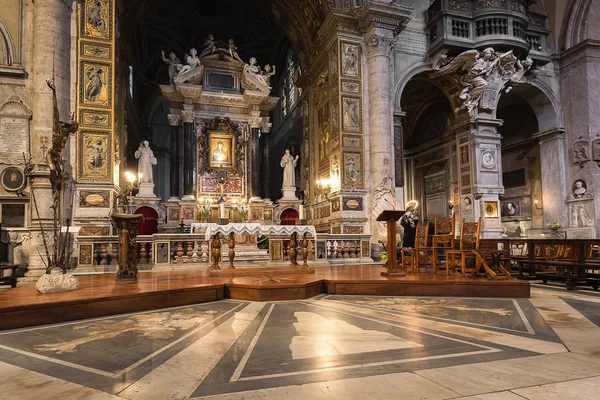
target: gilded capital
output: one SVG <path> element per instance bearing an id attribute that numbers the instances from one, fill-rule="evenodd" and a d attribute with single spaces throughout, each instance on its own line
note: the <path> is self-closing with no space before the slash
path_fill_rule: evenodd
<path id="1" fill-rule="evenodd" d="M 182 111 L 181 116 L 183 120 L 184 123 L 193 123 L 195 118 L 195 112 L 193 111 Z"/>
<path id="2" fill-rule="evenodd" d="M 182 118 L 181 115 L 173 114 L 168 114 L 168 121 L 170 126 L 180 126 Z"/>

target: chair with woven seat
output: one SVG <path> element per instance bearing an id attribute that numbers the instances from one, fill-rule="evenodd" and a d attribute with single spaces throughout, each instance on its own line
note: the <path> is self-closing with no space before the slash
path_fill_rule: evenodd
<path id="1" fill-rule="evenodd" d="M 414 273 L 415 270 L 420 273 L 420 268 L 425 267 L 426 269 L 429 265 L 433 265 L 433 255 L 432 250 L 428 248 L 429 228 L 429 223 L 422 225 L 417 225 L 416 229 L 415 244 L 415 248 L 401 248 L 403 270 L 411 269 Z"/>
<path id="2" fill-rule="evenodd" d="M 443 218 L 435 217 L 435 223 L 434 234 L 432 237 L 432 246 L 434 259 L 433 260 L 433 264 L 434 274 L 436 274 L 439 269 L 446 270 L 446 274 L 449 274 L 449 271 L 452 266 L 446 263 L 442 265 L 440 260 L 442 257 L 447 258 L 446 254 L 448 250 L 453 250 L 455 247 L 455 216 L 454 214 L 449 218 Z"/>
<path id="3" fill-rule="evenodd" d="M 467 222 L 463 219 L 461 224 L 459 249 L 453 249 L 446 252 L 447 257 L 446 262 L 447 266 L 454 269 L 459 268 L 462 276 L 466 276 L 466 273 L 475 273 L 479 268 L 481 257 L 478 252 L 479 251 L 481 227 L 481 218 L 479 218 L 477 222 Z"/>

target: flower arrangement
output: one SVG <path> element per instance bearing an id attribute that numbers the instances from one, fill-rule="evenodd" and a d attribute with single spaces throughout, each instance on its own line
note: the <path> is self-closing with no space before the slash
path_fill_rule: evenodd
<path id="1" fill-rule="evenodd" d="M 248 204 L 247 203 L 245 198 L 239 205 L 237 202 L 238 201 L 234 201 L 233 209 L 240 214 L 242 223 L 243 222 L 247 222 L 247 221 L 249 210 Z"/>
<path id="2" fill-rule="evenodd" d="M 556 222 L 552 223 L 549 223 L 546 225 L 548 229 L 549 229 L 554 233 L 555 233 L 559 230 L 561 226 L 560 223 Z"/>
<path id="3" fill-rule="evenodd" d="M 211 212 L 211 205 L 213 201 L 213 199 L 207 198 L 208 199 L 200 198 L 197 205 L 196 206 L 198 211 L 198 215 L 202 217 L 201 218 L 203 222 L 207 222 Z"/>

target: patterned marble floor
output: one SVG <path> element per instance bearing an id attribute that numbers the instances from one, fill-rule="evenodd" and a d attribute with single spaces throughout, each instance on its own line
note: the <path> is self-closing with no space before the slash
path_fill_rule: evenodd
<path id="1" fill-rule="evenodd" d="M 256 303 L 231 300 L 47 326 L 0 332 L 0 391 L 2 399 L 180 399 L 195 398 L 218 399 L 414 399 L 597 399 L 600 392 L 600 295 L 590 291 L 569 291 L 534 284 L 531 299 L 401 298 L 387 297 L 326 295 L 304 301 Z"/>

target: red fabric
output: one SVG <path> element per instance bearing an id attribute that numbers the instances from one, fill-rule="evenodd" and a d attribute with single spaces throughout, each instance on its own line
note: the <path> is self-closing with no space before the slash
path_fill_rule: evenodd
<path id="1" fill-rule="evenodd" d="M 299 218 L 299 214 L 297 210 L 293 209 L 285 209 L 281 214 L 281 225 L 296 225 L 297 219 Z"/>
<path id="2" fill-rule="evenodd" d="M 142 207 L 135 211 L 135 214 L 144 215 L 144 222 L 138 225 L 138 229 L 139 235 L 151 235 L 158 232 L 158 216 L 157 212 L 153 209 L 149 207 Z"/>

